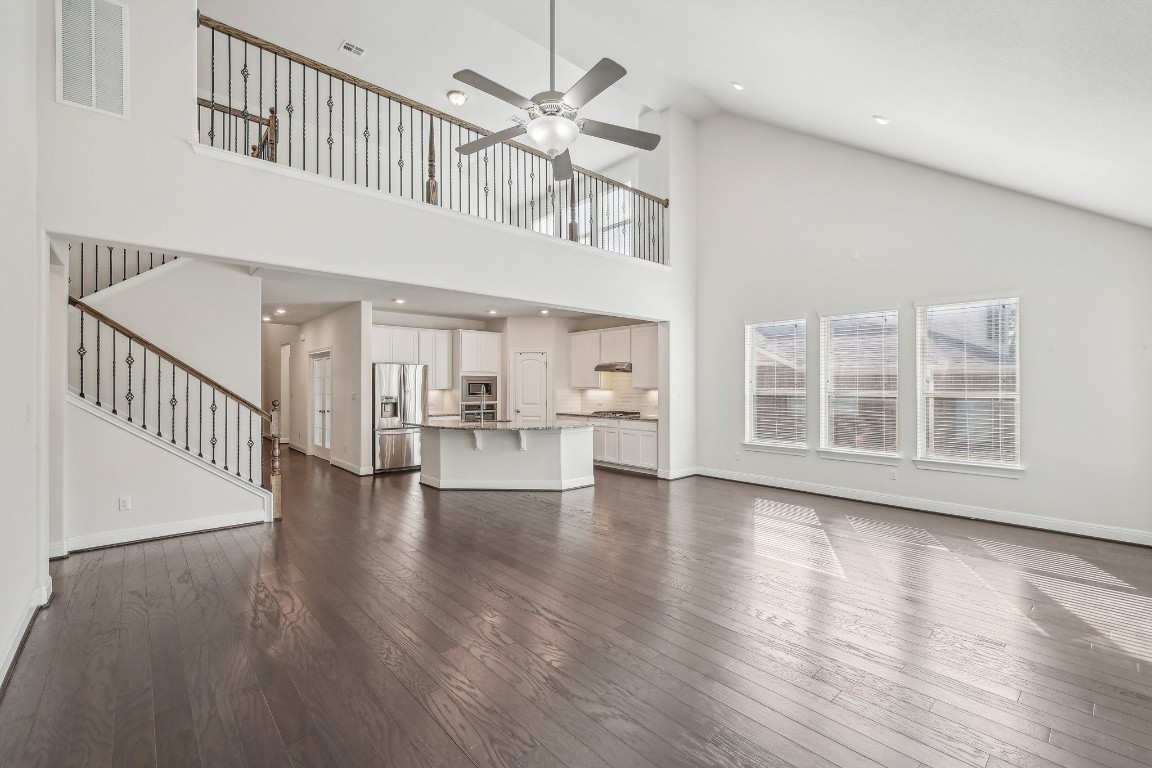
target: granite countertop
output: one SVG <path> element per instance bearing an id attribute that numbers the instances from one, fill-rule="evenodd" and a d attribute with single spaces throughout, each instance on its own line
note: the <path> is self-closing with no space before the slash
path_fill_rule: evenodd
<path id="1" fill-rule="evenodd" d="M 611 420 L 654 422 L 658 422 L 659 418 L 655 416 L 623 417 L 612 417 L 595 415 L 589 412 L 557 412 L 557 416 L 604 419 Z"/>
<path id="2" fill-rule="evenodd" d="M 560 419 L 531 422 L 522 422 L 518 420 L 486 421 L 482 424 L 478 422 L 464 422 L 457 419 L 438 419 L 434 421 L 429 419 L 419 423 L 408 424 L 404 426 L 420 426 L 426 428 L 467 431 L 483 430 L 488 431 L 555 430 L 576 429 L 587 429 L 591 427 L 588 423 L 571 420 Z"/>
<path id="3" fill-rule="evenodd" d="M 458 418 L 460 413 L 456 412 L 457 413 L 431 413 L 427 415 L 427 418 Z"/>

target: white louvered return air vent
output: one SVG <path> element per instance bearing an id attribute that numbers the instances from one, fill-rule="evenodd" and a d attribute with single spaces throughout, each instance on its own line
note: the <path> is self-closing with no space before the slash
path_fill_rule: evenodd
<path id="1" fill-rule="evenodd" d="M 56 50 L 57 60 L 57 101 L 124 118 L 128 118 L 128 9 L 116 0 L 57 0 L 56 14 L 57 28 Z"/>

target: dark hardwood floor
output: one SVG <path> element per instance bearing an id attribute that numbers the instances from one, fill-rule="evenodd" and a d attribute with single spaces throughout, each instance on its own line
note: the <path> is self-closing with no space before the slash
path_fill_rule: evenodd
<path id="1" fill-rule="evenodd" d="M 83 553 L 53 564 L 57 596 L 37 618 L 0 707 L 0 766 L 334 766 L 602 768 L 877 766 L 896 768 L 1152 766 L 1152 550 L 700 478 L 669 482 L 598 471 L 596 488 L 561 493 L 439 492 L 419 487 L 413 474 L 362 479 L 294 453 L 285 458 L 285 521 Z"/>

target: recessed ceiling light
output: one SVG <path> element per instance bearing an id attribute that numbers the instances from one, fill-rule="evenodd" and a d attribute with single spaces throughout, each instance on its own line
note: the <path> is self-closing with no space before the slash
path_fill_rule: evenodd
<path id="1" fill-rule="evenodd" d="M 263 322 L 269 322 L 271 319 L 271 317 L 267 316 L 263 316 L 262 319 Z"/>
<path id="2" fill-rule="evenodd" d="M 494 309 L 491 309 L 487 311 L 488 314 L 493 315 L 497 314 L 499 312 L 498 311 Z"/>
<path id="3" fill-rule="evenodd" d="M 875 114 L 871 117 L 877 124 L 882 125 L 888 125 L 891 121 L 890 119 L 884 116 Z"/>
<path id="4" fill-rule="evenodd" d="M 545 314 L 545 315 L 549 313 L 549 310 L 547 309 L 541 309 L 540 312 L 540 314 Z"/>
<path id="5" fill-rule="evenodd" d="M 456 106 L 462 106 L 468 100 L 468 95 L 460 90 L 450 90 L 446 95 L 449 102 Z"/>
<path id="6" fill-rule="evenodd" d="M 741 84 L 737 82 L 733 81 L 731 84 L 734 89 L 738 91 L 740 91 L 744 90 L 744 86 Z"/>
<path id="7" fill-rule="evenodd" d="M 276 315 L 281 315 L 286 314 L 286 309 L 282 308 L 278 308 L 274 311 Z"/>
<path id="8" fill-rule="evenodd" d="M 406 300 L 402 298 L 396 298 L 392 300 L 394 301 L 393 302 L 397 304 L 404 304 Z"/>

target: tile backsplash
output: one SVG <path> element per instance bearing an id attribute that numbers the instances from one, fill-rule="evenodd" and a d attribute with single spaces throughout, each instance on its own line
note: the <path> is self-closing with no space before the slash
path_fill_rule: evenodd
<path id="1" fill-rule="evenodd" d="M 632 373 L 602 372 L 601 377 L 601 388 L 577 390 L 557 390 L 556 395 L 556 411 L 590 412 L 601 410 L 619 410 L 638 411 L 644 415 L 656 415 L 659 405 L 659 390 L 642 390 L 632 388 Z"/>

